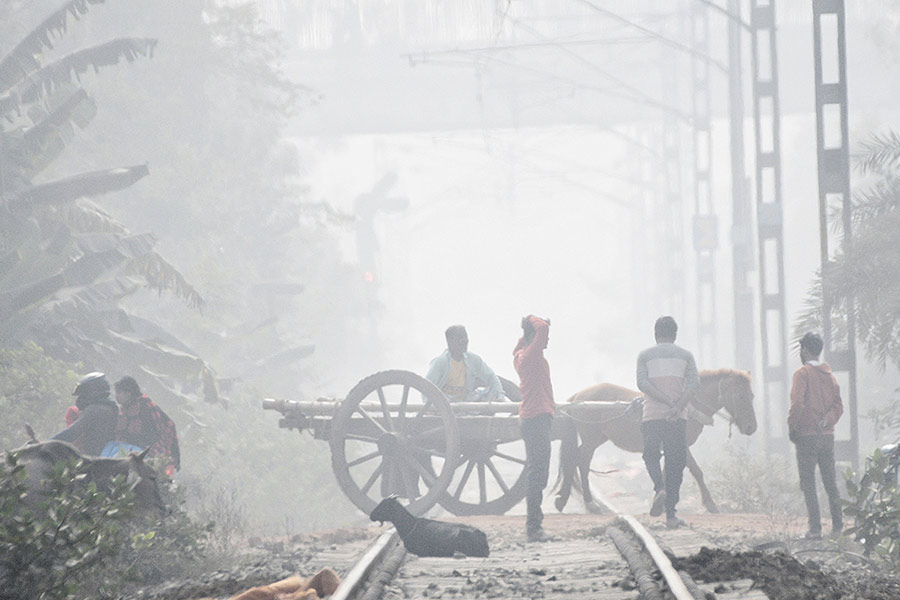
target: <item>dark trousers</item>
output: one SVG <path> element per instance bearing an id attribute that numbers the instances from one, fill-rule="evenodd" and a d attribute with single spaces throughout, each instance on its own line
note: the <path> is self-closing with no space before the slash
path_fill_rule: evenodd
<path id="1" fill-rule="evenodd" d="M 643 421 L 641 427 L 644 447 L 643 459 L 654 486 L 654 491 L 666 490 L 665 508 L 668 517 L 674 517 L 679 496 L 687 457 L 686 430 L 686 421 L 682 419 L 672 420 L 661 420 Z M 661 465 L 661 450 L 665 455 L 665 476 L 663 476 Z"/>
<path id="2" fill-rule="evenodd" d="M 839 531 L 843 528 L 842 509 L 836 482 L 834 451 L 834 435 L 821 435 L 799 436 L 796 442 L 796 453 L 800 486 L 803 492 L 808 514 L 809 530 L 815 533 L 821 533 L 821 518 L 816 489 L 816 481 L 815 470 L 818 465 L 823 485 L 827 494 L 831 513 L 833 531 Z"/>
<path id="3" fill-rule="evenodd" d="M 548 413 L 520 421 L 520 429 L 526 452 L 526 478 L 527 482 L 526 501 L 526 529 L 528 533 L 536 533 L 542 528 L 543 514 L 541 507 L 543 491 L 548 482 L 551 451 L 551 430 L 552 416 Z"/>

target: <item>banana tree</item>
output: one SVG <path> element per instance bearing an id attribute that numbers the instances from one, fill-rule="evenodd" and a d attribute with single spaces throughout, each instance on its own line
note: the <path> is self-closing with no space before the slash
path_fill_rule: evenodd
<path id="1" fill-rule="evenodd" d="M 0 339 L 6 347 L 34 340 L 54 357 L 83 365 L 83 369 L 137 375 L 149 394 L 178 406 L 200 398 L 212 402 L 220 401 L 210 366 L 172 335 L 151 321 L 123 310 L 121 300 L 146 288 L 172 292 L 196 309 L 203 309 L 203 298 L 178 271 L 153 249 L 157 238 L 149 233 L 134 234 L 103 210 L 97 197 L 128 188 L 149 174 L 148 165 L 127 165 L 47 180 L 43 174 L 66 149 L 79 129 L 87 127 L 97 112 L 97 105 L 81 84 L 83 74 L 152 55 L 156 40 L 141 38 L 119 38 L 57 57 L 56 47 L 72 21 L 84 18 L 92 6 L 106 0 L 71 0 L 64 2 L 0 59 Z M 2 31 L 13 23 L 0 24 L 0 40 L 11 38 Z"/>
<path id="2" fill-rule="evenodd" d="M 864 180 L 854 192 L 851 216 L 853 229 L 852 252 L 846 252 L 846 239 L 823 273 L 819 272 L 811 285 L 805 309 L 796 323 L 795 333 L 798 337 L 808 330 L 820 328 L 824 289 L 830 304 L 837 309 L 832 324 L 834 338 L 846 341 L 847 332 L 845 317 L 849 311 L 853 311 L 858 339 L 865 347 L 867 357 L 883 370 L 889 362 L 900 368 L 900 247 L 895 241 L 900 224 L 900 134 L 891 132 L 874 136 L 861 144 L 861 150 L 855 157 L 855 167 Z M 843 214 L 838 211 L 831 216 L 835 225 L 840 225 Z"/>

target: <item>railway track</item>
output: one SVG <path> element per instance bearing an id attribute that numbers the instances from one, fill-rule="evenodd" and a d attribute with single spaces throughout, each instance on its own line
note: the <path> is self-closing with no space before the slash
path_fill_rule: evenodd
<path id="1" fill-rule="evenodd" d="M 666 555 L 687 556 L 697 553 L 703 546 L 716 547 L 714 536 L 698 526 L 673 530 L 662 529 L 657 520 L 644 524 L 634 517 L 620 513 L 607 501 L 603 501 L 609 511 L 608 515 L 548 515 L 544 526 L 553 539 L 539 543 L 525 543 L 522 518 L 468 518 L 463 520 L 486 531 L 493 547 L 489 558 L 424 558 L 407 553 L 393 529 L 380 536 L 347 574 L 341 587 L 332 598 L 340 600 L 427 598 L 536 598 L 559 599 L 578 598 L 631 599 L 639 598 L 689 600 L 715 598 L 725 600 L 761 600 L 769 597 L 755 588 L 750 580 L 696 583 L 684 572 L 677 572 Z M 580 523 L 572 528 L 573 519 Z"/>
<path id="2" fill-rule="evenodd" d="M 328 598 L 343 600 L 454 598 L 555 599 L 588 598 L 626 599 L 683 597 L 728 600 L 896 600 L 900 597 L 900 578 L 876 560 L 863 558 L 860 547 L 850 539 L 809 541 L 795 536 L 805 525 L 803 518 L 773 522 L 769 516 L 757 514 L 684 514 L 690 527 L 667 531 L 661 519 L 652 519 L 644 513 L 629 517 L 610 514 L 547 514 L 543 526 L 553 540 L 539 543 L 524 542 L 524 515 L 460 517 L 441 516 L 442 520 L 466 522 L 486 531 L 492 549 L 489 558 L 423 558 L 408 554 L 395 535 L 363 522 L 354 527 L 306 534 L 287 540 L 258 540 L 239 566 L 141 589 L 132 600 L 226 600 L 253 586 L 260 586 L 297 574 L 305 578 L 325 567 L 335 570 L 344 581 L 339 591 Z M 648 546 L 627 530 L 631 521 L 639 523 L 671 560 L 675 569 L 689 571 L 696 579 L 699 590 L 682 578 L 690 596 L 672 594 L 680 584 L 667 582 L 658 561 L 642 549 Z M 627 504 L 629 498 L 619 495 L 616 503 Z M 631 504 L 632 511 L 641 513 L 641 508 Z"/>

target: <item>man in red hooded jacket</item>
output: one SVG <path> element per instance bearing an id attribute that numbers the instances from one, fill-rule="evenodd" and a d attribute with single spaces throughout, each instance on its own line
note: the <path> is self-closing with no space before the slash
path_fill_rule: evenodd
<path id="1" fill-rule="evenodd" d="M 791 404 L 787 421 L 790 440 L 795 443 L 800 485 L 803 492 L 808 513 L 809 530 L 805 537 L 812 539 L 820 539 L 822 530 L 820 512 L 816 490 L 815 469 L 817 465 L 828 497 L 832 522 L 832 536 L 840 535 L 843 525 L 841 504 L 836 483 L 834 451 L 834 426 L 842 415 L 843 409 L 839 386 L 828 364 L 819 361 L 823 346 L 822 337 L 809 331 L 800 339 L 800 355 L 803 365 L 794 374 L 790 396 Z"/>
<path id="2" fill-rule="evenodd" d="M 521 319 L 523 333 L 514 350 L 514 366 L 520 378 L 520 388 L 523 400 L 520 405 L 519 415 L 521 435 L 525 444 L 527 489 L 526 494 L 526 534 L 529 542 L 550 540 L 542 529 L 543 514 L 541 506 L 543 491 L 548 481 L 551 450 L 551 425 L 555 407 L 548 363 L 544 355 L 549 340 L 549 320 L 530 315 Z"/>

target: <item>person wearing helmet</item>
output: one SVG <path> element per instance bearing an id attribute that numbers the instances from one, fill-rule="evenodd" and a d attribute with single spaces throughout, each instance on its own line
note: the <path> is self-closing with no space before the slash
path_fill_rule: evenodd
<path id="1" fill-rule="evenodd" d="M 98 372 L 93 372 L 83 376 L 73 391 L 76 400 L 75 405 L 78 410 L 78 417 L 72 424 L 55 435 L 51 439 L 73 443 L 86 455 L 99 456 L 106 444 L 114 438 L 119 411 L 117 405 L 110 397 L 110 386 L 105 374 Z"/>

